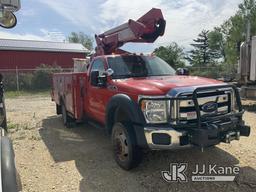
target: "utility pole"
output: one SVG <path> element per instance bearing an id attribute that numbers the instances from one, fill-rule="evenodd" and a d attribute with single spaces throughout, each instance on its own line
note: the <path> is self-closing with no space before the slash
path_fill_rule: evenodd
<path id="1" fill-rule="evenodd" d="M 250 9 L 247 9 L 246 12 L 246 51 L 245 64 L 244 68 L 245 66 L 246 75 L 244 76 L 244 80 L 245 84 L 247 84 L 249 80 L 250 72 L 250 66 L 251 50 L 251 20 L 250 20 L 251 18 Z"/>
<path id="2" fill-rule="evenodd" d="M 16 65 L 16 79 L 17 91 L 19 92 L 20 89 L 19 84 L 19 76 L 18 67 Z"/>
<path id="3" fill-rule="evenodd" d="M 247 9 L 246 14 L 247 25 L 246 26 L 246 40 L 248 44 L 251 40 L 251 19 L 250 15 L 251 17 L 250 11 L 251 10 Z"/>

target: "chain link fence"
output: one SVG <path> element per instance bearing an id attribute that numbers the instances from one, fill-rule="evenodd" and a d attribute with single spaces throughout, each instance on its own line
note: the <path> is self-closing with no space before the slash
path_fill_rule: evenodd
<path id="1" fill-rule="evenodd" d="M 237 72 L 237 68 L 234 66 L 230 66 L 232 67 L 220 65 L 219 66 L 203 67 L 189 67 L 190 75 L 205 77 L 210 78 L 216 79 L 220 79 L 231 80 L 236 78 Z"/>
<path id="2" fill-rule="evenodd" d="M 39 91 L 48 90 L 51 88 L 51 84 L 52 74 L 58 72 L 69 72 L 73 71 L 73 68 L 66 68 L 64 69 L 59 66 L 52 66 L 43 64 L 38 67 L 34 69 L 19 69 L 18 67 L 15 69 L 0 69 L 0 73 L 2 74 L 4 79 L 3 78 L 4 86 L 6 91 Z"/>
<path id="3" fill-rule="evenodd" d="M 6 91 L 39 91 L 48 90 L 51 88 L 51 84 L 52 74 L 58 72 L 72 72 L 74 68 L 62 68 L 59 66 L 52 66 L 43 64 L 38 67 L 34 69 L 19 69 L 18 67 L 15 69 L 0 69 L 0 73 L 4 75 L 4 85 Z M 199 76 L 204 77 L 216 79 L 235 79 L 237 72 L 235 68 L 226 68 L 222 66 L 214 66 L 212 67 L 188 67 L 191 75 Z"/>

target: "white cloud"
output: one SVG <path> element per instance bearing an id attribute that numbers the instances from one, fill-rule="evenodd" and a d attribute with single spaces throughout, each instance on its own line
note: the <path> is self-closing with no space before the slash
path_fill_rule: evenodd
<path id="1" fill-rule="evenodd" d="M 164 37 L 158 39 L 156 43 L 157 45 L 162 44 L 166 44 L 170 42 L 175 41 L 187 48 L 193 39 L 204 29 L 210 29 L 223 23 L 224 20 L 228 19 L 231 15 L 235 14 L 238 4 L 243 0 L 216 0 L 212 1 L 206 0 L 182 0 L 178 1 L 160 0 L 140 0 L 142 1 L 134 0 L 125 1 L 115 0 L 108 0 L 100 6 L 102 11 L 100 15 L 100 19 L 107 21 L 106 23 L 114 23 L 110 26 L 115 26 L 131 18 L 135 19 L 139 17 L 151 8 L 154 7 L 161 8 L 164 16 L 167 22 L 166 31 Z"/>
<path id="2" fill-rule="evenodd" d="M 46 41 L 47 39 L 45 37 L 32 34 L 28 33 L 25 34 L 13 33 L 0 31 L 0 37 L 4 39 L 14 39 L 29 40 L 33 40 Z"/>
<path id="3" fill-rule="evenodd" d="M 74 24 L 78 26 L 83 26 L 83 27 L 91 30 L 93 28 L 94 22 L 94 18 L 98 16 L 97 15 L 93 6 L 89 3 L 85 1 L 79 0 L 71 0 L 73 1 L 67 0 L 38 0 L 42 3 L 47 5 L 57 13 L 73 23 Z"/>
<path id="4" fill-rule="evenodd" d="M 38 13 L 34 12 L 36 11 L 32 9 L 22 8 L 23 9 L 19 10 L 19 14 L 23 16 L 24 17 L 31 17 L 36 15 Z"/>
<path id="5" fill-rule="evenodd" d="M 54 29 L 50 31 L 46 29 L 42 28 L 40 30 L 42 33 L 45 39 L 48 39 L 50 41 L 61 42 L 65 41 L 66 38 L 64 34 L 60 31 L 56 29 Z"/>
<path id="6" fill-rule="evenodd" d="M 29 33 L 18 33 L 10 32 L 0 31 L 0 37 L 4 39 L 12 39 L 29 40 L 48 41 L 61 42 L 63 42 L 65 39 L 65 37 L 63 33 L 58 31 L 58 30 L 49 31 L 45 29 L 41 28 L 43 29 L 40 29 L 41 34 L 37 35 Z"/>
<path id="7" fill-rule="evenodd" d="M 180 1 L 169 0 L 106 0 L 102 2 L 102 0 L 90 0 L 85 1 L 79 0 L 39 0 L 40 2 L 49 6 L 53 10 L 77 26 L 86 31 L 90 31 L 97 34 L 116 26 L 126 22 L 129 18 L 136 19 L 138 18 L 153 7 L 160 8 L 162 9 L 164 16 L 167 22 L 166 32 L 164 37 L 159 38 L 155 44 L 155 46 L 164 45 L 174 41 L 187 48 L 194 38 L 204 29 L 210 29 L 221 24 L 237 11 L 237 6 L 242 0 L 178 0 Z"/>

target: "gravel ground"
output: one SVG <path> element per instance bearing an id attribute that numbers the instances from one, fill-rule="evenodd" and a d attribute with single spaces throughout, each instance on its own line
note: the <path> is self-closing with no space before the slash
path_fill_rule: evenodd
<path id="1" fill-rule="evenodd" d="M 247 111 L 244 117 L 246 123 L 252 127 L 252 132 L 249 138 L 243 138 L 239 141 L 233 141 L 232 144 L 222 144 L 206 150 L 202 153 L 197 149 L 188 149 L 180 151 L 161 151 L 147 152 L 141 165 L 137 168 L 129 172 L 120 169 L 115 162 L 112 156 L 112 152 L 109 138 L 102 129 L 87 125 L 80 125 L 72 129 L 68 129 L 63 126 L 60 116 L 55 116 L 55 106 L 49 97 L 35 95 L 37 96 L 26 96 L 6 100 L 10 134 L 13 141 L 16 158 L 16 165 L 20 182 L 19 187 L 21 191 L 31 192 L 34 191 L 46 192 L 53 191 L 63 192 L 70 191 L 80 191 L 84 192 L 99 191 L 181 191 L 256 191 L 256 113 L 255 102 L 251 101 L 244 101 Z M 195 164 L 214 164 L 240 167 L 240 173 L 234 182 L 200 182 L 174 183 L 168 183 L 163 180 L 161 176 L 161 171 L 169 170 L 169 164 L 174 162 L 177 163 L 185 162 L 189 164 L 188 173 L 194 170 Z"/>

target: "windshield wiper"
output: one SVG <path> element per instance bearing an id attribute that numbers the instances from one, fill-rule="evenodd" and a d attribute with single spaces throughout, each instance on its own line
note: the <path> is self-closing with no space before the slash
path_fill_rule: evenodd
<path id="1" fill-rule="evenodd" d="M 114 79 L 118 79 L 121 78 L 119 79 L 124 78 L 139 77 L 146 77 L 149 75 L 145 74 L 138 74 L 131 73 L 127 74 L 119 75 L 114 75 L 113 77 Z"/>
<path id="2" fill-rule="evenodd" d="M 128 74 L 132 77 L 147 77 L 149 75 L 147 74 L 138 74 L 130 73 L 132 74 Z"/>
<path id="3" fill-rule="evenodd" d="M 148 76 L 174 76 L 174 74 L 153 74 L 155 75 L 151 74 Z"/>
<path id="4" fill-rule="evenodd" d="M 129 78 L 131 78 L 131 75 L 127 74 L 123 74 L 125 75 L 114 75 L 113 78 L 116 79 Z"/>

